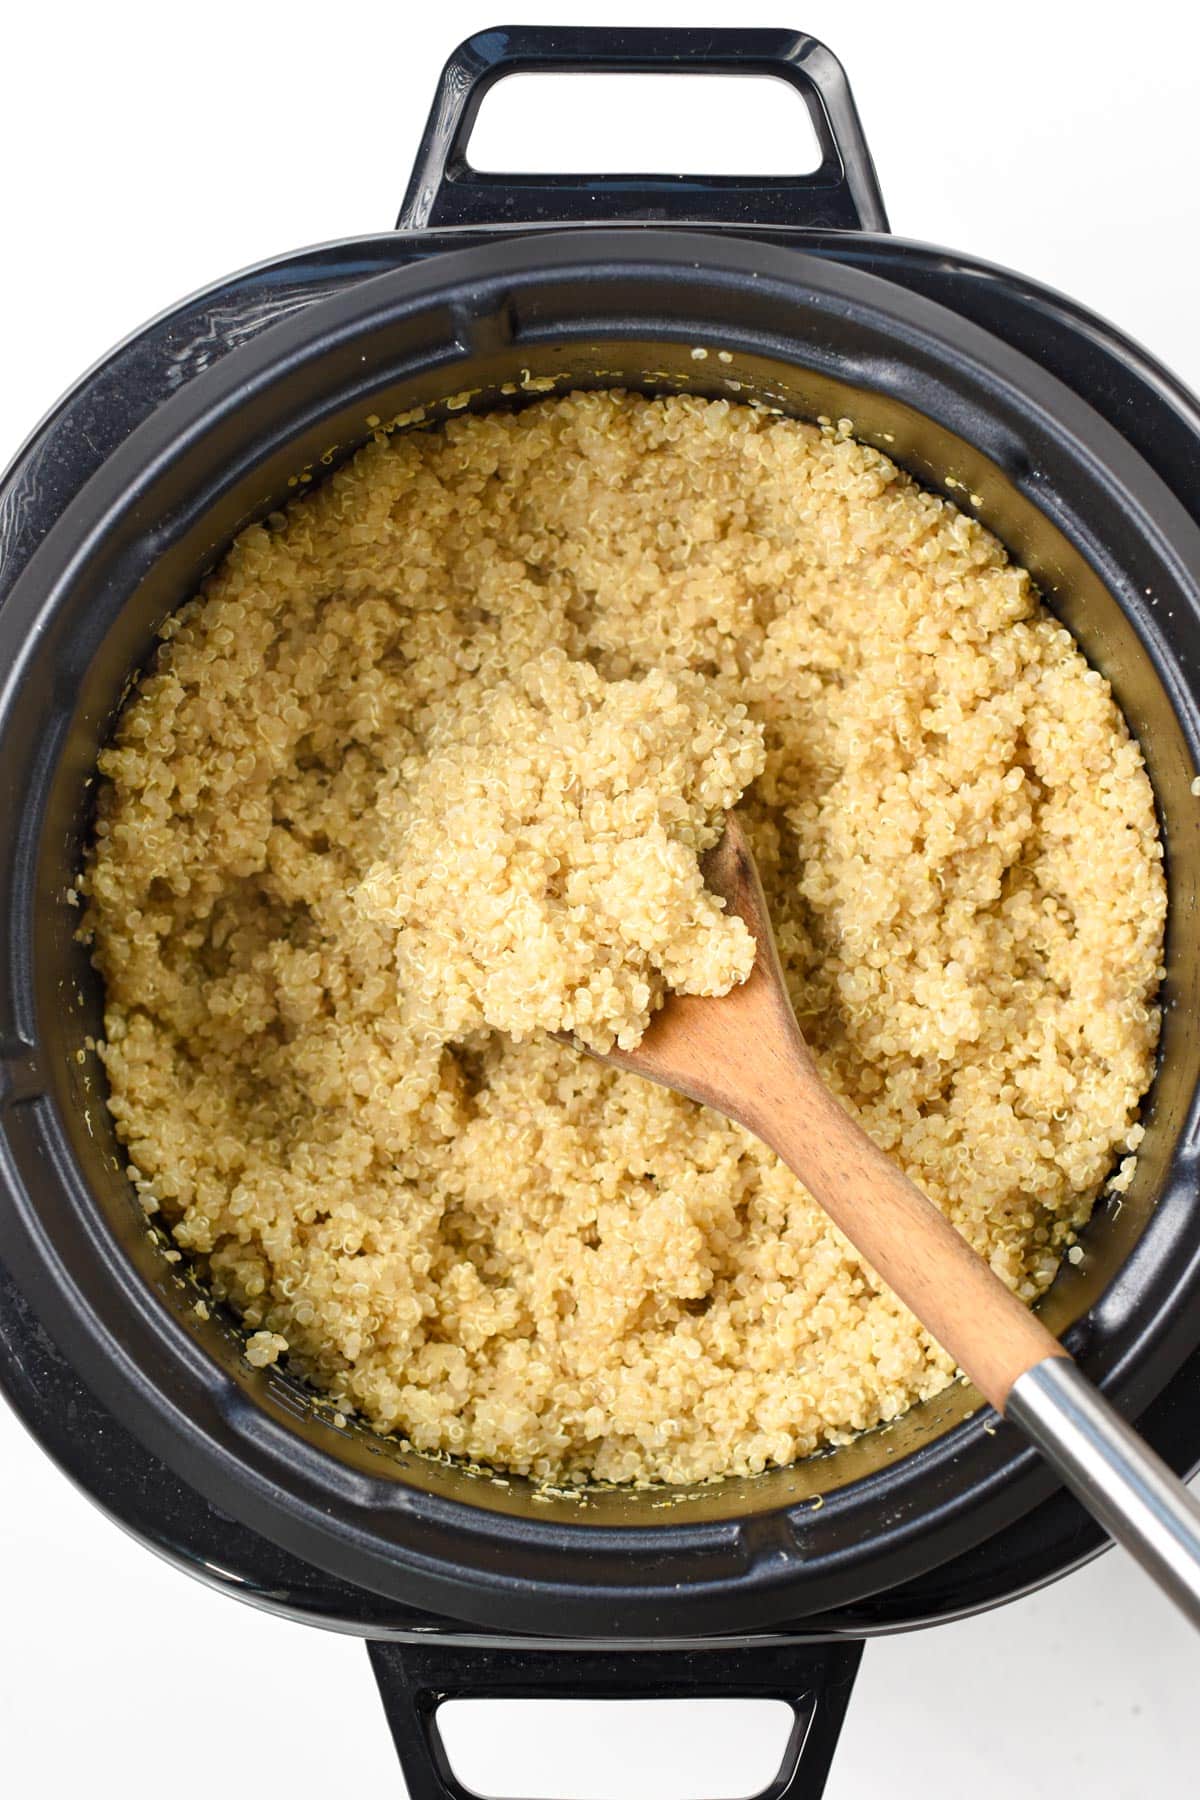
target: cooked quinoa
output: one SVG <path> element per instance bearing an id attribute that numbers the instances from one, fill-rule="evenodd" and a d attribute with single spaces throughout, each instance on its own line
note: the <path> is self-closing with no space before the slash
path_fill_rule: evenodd
<path id="1" fill-rule="evenodd" d="M 1150 786 L 1111 693 L 991 534 L 852 437 L 723 401 L 581 393 L 374 441 L 313 494 L 241 535 L 203 593 L 177 614 L 107 749 L 86 914 L 105 988 L 109 1103 L 143 1198 L 247 1326 L 251 1361 L 287 1360 L 342 1407 L 415 1445 L 546 1478 L 690 1481 L 783 1463 L 896 1415 L 947 1385 L 954 1368 L 769 1151 L 714 1113 L 564 1047 L 547 1024 L 633 1038 L 666 980 L 721 988 L 743 971 L 744 940 L 698 889 L 696 856 L 739 789 L 797 1015 L 832 1088 L 1023 1299 L 1042 1292 L 1118 1157 L 1127 1183 L 1156 1041 L 1165 890 Z"/>
<path id="2" fill-rule="evenodd" d="M 539 1030 L 569 1032 L 595 1050 L 637 1044 L 665 990 L 720 995 L 749 974 L 756 948 L 745 923 L 705 889 L 696 857 L 720 836 L 719 820 L 764 766 L 762 730 L 702 676 L 687 670 L 608 682 L 592 665 L 557 648 L 534 657 L 509 679 L 504 662 L 456 681 L 421 741 L 380 790 L 383 860 L 369 870 L 356 895 L 367 913 L 395 931 L 399 1000 L 404 1023 L 451 1045 L 488 1026 L 520 1040 Z"/>

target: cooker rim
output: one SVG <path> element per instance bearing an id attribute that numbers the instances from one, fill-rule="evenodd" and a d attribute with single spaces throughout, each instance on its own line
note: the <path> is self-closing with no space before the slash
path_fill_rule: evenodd
<path id="1" fill-rule="evenodd" d="M 506 246 L 489 243 L 366 280 L 339 294 L 305 309 L 290 326 L 287 320 L 222 359 L 208 375 L 198 377 L 129 436 L 59 517 L 17 581 L 0 614 L 0 667 L 16 635 L 18 652 L 6 677 L 0 708 L 0 738 L 4 736 L 12 693 L 22 665 L 22 605 L 12 603 L 21 595 L 32 620 L 50 612 L 79 576 L 76 561 L 64 548 L 74 538 L 77 550 L 131 501 L 155 460 L 142 449 L 158 442 L 160 455 L 177 455 L 188 432 L 199 432 L 230 406 L 232 393 L 242 402 L 251 377 L 277 380 L 287 356 L 281 335 L 292 338 L 291 351 L 317 360 L 347 329 L 364 304 L 364 289 L 377 290 L 366 297 L 365 319 L 390 310 L 427 308 L 457 287 L 464 304 L 479 313 L 478 289 L 502 281 L 535 281 L 545 274 L 548 261 L 560 280 L 570 271 L 573 257 L 592 275 L 599 257 L 610 274 L 620 264 L 625 275 L 643 265 L 657 273 L 690 271 L 710 280 L 718 273 L 736 282 L 748 278 L 761 282 L 765 267 L 771 280 L 784 287 L 831 293 L 839 300 L 855 296 L 874 313 L 896 314 L 925 330 L 947 320 L 958 337 L 975 338 L 977 353 L 988 347 L 992 358 L 1012 373 L 1031 371 L 1044 395 L 1050 379 L 1019 353 L 934 303 L 900 291 L 876 276 L 807 256 L 799 249 L 777 249 L 744 239 L 703 231 L 606 230 L 592 227 L 517 239 Z M 674 1553 L 691 1552 L 707 1536 L 713 1549 L 730 1536 L 726 1526 L 639 1526 L 621 1530 L 577 1524 L 553 1527 L 540 1521 L 530 1533 L 541 1553 L 558 1533 L 576 1541 L 569 1547 L 578 1551 L 581 1534 L 592 1551 L 601 1549 L 601 1537 L 611 1540 L 605 1547 L 619 1555 L 646 1545 L 652 1533 L 655 1548 Z M 738 1593 L 747 1596 L 743 1612 L 762 1618 L 786 1616 L 789 1607 L 764 1606 L 783 1580 L 778 1565 L 789 1562 L 788 1546 L 780 1544 L 778 1531 L 764 1526 L 755 1534 L 759 1541 L 748 1571 L 739 1571 L 734 1578 Z M 1021 1488 L 1027 1504 L 1054 1485 L 1030 1449 L 1004 1456 L 990 1479 L 978 1483 L 948 1509 L 956 1513 L 997 1499 L 999 1489 Z M 1200 553 L 1200 536 L 1192 519 L 1161 481 L 1087 405 L 1063 386 L 1060 393 L 1069 403 L 1068 412 L 1089 412 L 1101 437 L 1107 437 L 1122 454 L 1135 460 L 1152 491 L 1155 511 L 1175 515 L 1175 524 L 1167 539 L 1174 541 L 1176 531 L 1194 540 L 1193 550 Z M 37 1221 L 26 1210 L 24 1255 L 17 1257 L 44 1301 L 54 1287 L 51 1246 L 40 1246 L 46 1264 L 37 1272 Z M 418 1497 L 424 1510 L 443 1515 L 440 1522 L 459 1533 L 477 1526 L 482 1515 L 478 1507 L 425 1494 Z M 180 1367 L 194 1366 L 194 1354 L 184 1355 L 183 1335 L 164 1307 L 158 1307 L 158 1336 L 173 1352 Z M 979 1414 L 929 1447 L 956 1455 L 981 1434 Z M 620 1603 L 616 1587 L 603 1590 L 609 1606 L 629 1606 L 630 1616 L 662 1603 L 663 1591 L 640 1589 Z M 171 1449 L 170 1428 L 147 1419 L 141 1435 L 174 1468 L 179 1461 L 163 1451 L 163 1442 Z M 99 1365 L 115 1395 L 125 1393 L 118 1357 L 108 1348 Z M 861 1492 L 884 1479 L 894 1485 L 895 1469 L 853 1485 Z M 15 1174 L 9 1162 L 5 1183 L 11 1219 Z M 922 1513 L 917 1522 L 917 1535 L 923 1537 L 933 1530 L 931 1515 Z M 83 1317 L 71 1319 L 72 1331 L 79 1330 L 81 1344 L 90 1341 Z M 791 1508 L 784 1515 L 766 1514 L 753 1521 L 736 1521 L 740 1532 L 750 1523 L 791 1517 Z M 688 1585 L 699 1613 L 700 1584 L 689 1571 Z M 413 1580 L 406 1592 L 422 1580 L 421 1570 L 410 1566 Z M 510 1535 L 519 1522 L 506 1518 L 501 1530 Z M 1120 1373 L 1109 1370 L 1104 1385 L 1112 1386 Z M 1197 1103 L 1194 1098 L 1191 1118 L 1193 1139 Z M 1190 1343 L 1179 1353 L 1178 1362 L 1193 1348 Z M 674 330 L 661 333 L 665 336 L 688 335 Z M 507 1576 L 501 1586 L 511 1589 L 512 1577 Z M 318 334 L 323 321 L 327 326 L 325 339 Z M 831 1495 L 832 1510 L 836 1511 L 838 1496 Z M 357 320 L 357 330 L 367 329 L 362 319 Z M 931 329 L 930 336 L 938 342 L 938 332 Z M 319 1566 L 331 1566 L 313 1555 Z M 385 285 L 389 298 L 380 301 Z M 719 1577 L 720 1588 L 730 1577 Z M 678 1590 L 669 1590 L 678 1603 Z M 748 1579 L 757 1570 L 759 1580 Z M 131 1263 L 124 1272 L 133 1275 Z M 549 1601 L 552 1612 L 559 1604 Z"/>

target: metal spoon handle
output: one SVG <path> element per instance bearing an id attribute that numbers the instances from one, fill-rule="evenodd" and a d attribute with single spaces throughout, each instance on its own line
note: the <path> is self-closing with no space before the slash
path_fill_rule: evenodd
<path id="1" fill-rule="evenodd" d="M 1057 1356 L 1039 1362 L 1018 1377 L 1008 1395 L 1004 1416 L 1019 1426 L 1096 1519 L 1125 1547 L 1196 1627 L 1200 1628 L 1200 1502 L 1111 1406 L 1071 1360 Z"/>

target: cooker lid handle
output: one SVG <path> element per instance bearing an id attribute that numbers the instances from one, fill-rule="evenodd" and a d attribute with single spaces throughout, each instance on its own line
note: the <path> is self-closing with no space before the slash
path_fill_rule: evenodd
<path id="1" fill-rule="evenodd" d="M 821 1800 L 862 1652 L 862 1643 L 851 1639 L 807 1641 L 776 1637 L 755 1642 L 695 1643 L 655 1649 L 577 1648 L 501 1639 L 493 1646 L 430 1636 L 407 1642 L 370 1641 L 368 1649 L 411 1800 L 478 1800 L 453 1772 L 435 1716 L 442 1702 L 458 1699 L 648 1699 L 765 1698 L 782 1700 L 792 1708 L 793 1723 L 778 1774 L 756 1800 Z"/>
<path id="2" fill-rule="evenodd" d="M 883 201 L 847 78 L 837 58 L 816 38 L 787 30 L 516 26 L 482 31 L 458 46 L 444 67 L 397 223 L 398 230 L 492 225 L 525 226 L 640 222 L 888 231 Z M 494 82 L 517 72 L 701 73 L 771 76 L 787 81 L 804 98 L 823 157 L 817 170 L 800 176 L 588 175 L 509 175 L 477 171 L 466 161 L 467 146 L 482 100 Z"/>

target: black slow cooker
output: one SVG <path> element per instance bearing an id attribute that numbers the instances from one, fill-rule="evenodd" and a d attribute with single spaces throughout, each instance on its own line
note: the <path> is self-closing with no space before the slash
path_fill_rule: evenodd
<path id="1" fill-rule="evenodd" d="M 797 1720 L 774 1795 L 820 1792 L 865 1636 L 962 1616 L 1047 1582 L 1097 1552 L 1103 1539 L 1019 1437 L 962 1384 L 847 1447 L 762 1476 L 664 1495 L 616 1489 L 577 1504 L 424 1458 L 351 1425 L 283 1369 L 251 1369 L 232 1318 L 196 1314 L 197 1290 L 138 1207 L 105 1111 L 102 1072 L 91 1048 L 102 1011 L 70 894 L 89 830 L 95 756 L 161 621 L 187 597 L 244 524 L 278 506 L 356 448 L 377 424 L 469 392 L 475 408 L 535 403 L 533 388 L 609 385 L 754 398 L 806 417 L 846 417 L 926 484 L 972 506 L 1025 566 L 1113 688 L 1146 752 L 1167 848 L 1170 910 L 1164 1032 L 1135 1183 L 1120 1202 L 1106 1200 L 1042 1307 L 1086 1371 L 1180 1473 L 1200 1461 L 1200 960 L 1196 934 L 1200 809 L 1190 789 L 1200 755 L 1200 409 L 1168 372 L 1103 321 L 1039 285 L 974 259 L 892 238 L 843 70 L 816 40 L 789 32 L 508 29 L 475 36 L 447 64 L 396 231 L 280 257 L 206 289 L 134 334 L 77 385 L 34 433 L 0 487 L 0 1338 L 7 1395 L 49 1453 L 114 1519 L 200 1578 L 283 1614 L 365 1636 L 413 1795 L 461 1795 L 436 1733 L 437 1703 L 458 1694 L 765 1694 L 791 1701 Z M 483 92 L 509 71 L 576 68 L 774 74 L 802 93 L 824 155 L 815 174 L 787 179 L 496 177 L 469 168 L 465 145 Z"/>

